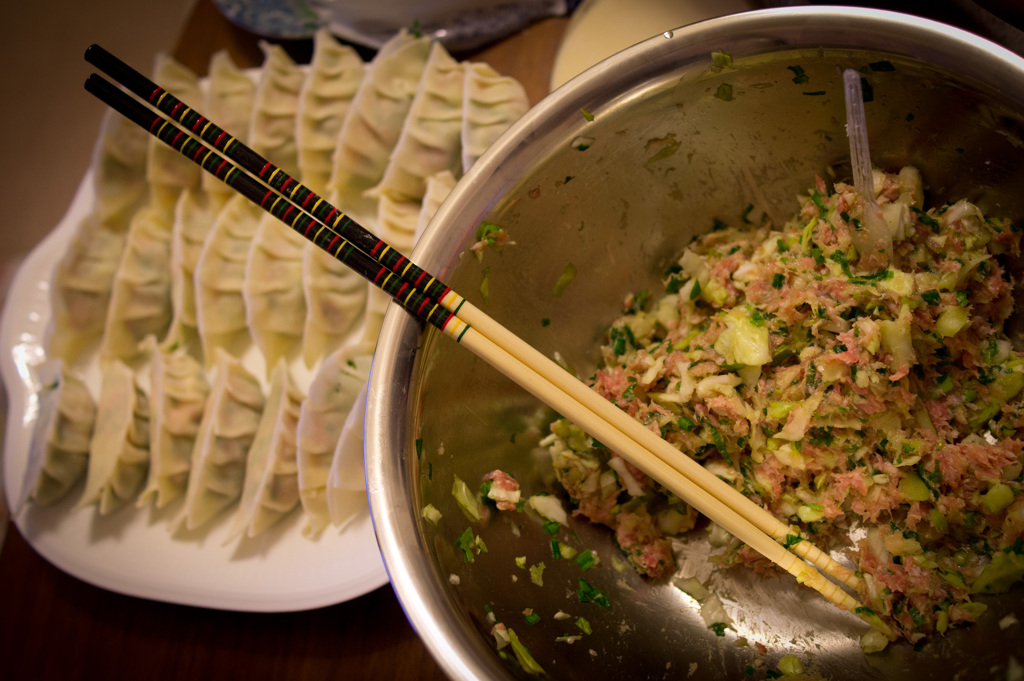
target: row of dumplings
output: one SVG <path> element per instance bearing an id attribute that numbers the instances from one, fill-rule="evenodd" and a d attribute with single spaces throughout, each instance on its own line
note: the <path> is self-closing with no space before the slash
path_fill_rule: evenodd
<path id="1" fill-rule="evenodd" d="M 164 505 L 183 493 L 186 509 L 179 524 L 194 529 L 240 499 L 236 533 L 255 532 L 300 503 L 308 518 L 303 532 L 317 536 L 329 517 L 324 490 L 341 430 L 315 420 L 334 419 L 352 405 L 365 378 L 388 298 L 345 267 L 183 157 L 115 113 L 107 115 L 97 143 L 92 168 L 93 203 L 56 268 L 51 289 L 52 319 L 46 354 L 63 362 L 53 401 L 58 405 L 40 446 L 40 475 L 32 486 L 37 503 L 53 502 L 86 476 L 81 505 L 97 504 L 103 514 L 132 501 Z M 401 31 L 368 64 L 326 32 L 317 33 L 311 65 L 297 66 L 279 46 L 263 44 L 265 60 L 256 77 L 236 67 L 225 52 L 214 55 L 205 81 L 167 56 L 158 58 L 152 79 L 186 103 L 202 103 L 207 117 L 317 192 L 396 248 L 406 252 L 463 173 L 529 105 L 522 85 L 481 63 L 457 62 L 439 43 Z M 97 366 L 101 377 L 98 388 L 79 377 Z M 301 431 L 303 416 L 310 424 L 306 445 L 288 429 Z M 362 487 L 361 455 L 352 486 Z"/>
<path id="2" fill-rule="evenodd" d="M 75 508 L 95 507 L 104 516 L 129 504 L 160 509 L 184 496 L 181 511 L 171 523 L 171 531 L 197 530 L 238 501 L 226 541 L 255 536 L 300 506 L 304 512 L 303 535 L 315 539 L 329 523 L 343 524 L 362 497 L 361 468 L 362 417 L 357 405 L 369 372 L 373 349 L 368 343 L 341 347 L 323 362 L 305 393 L 293 378 L 283 358 L 275 365 L 266 394 L 259 380 L 237 359 L 218 349 L 210 381 L 204 367 L 182 347 L 162 352 L 153 336 L 148 337 L 143 351 L 151 361 L 139 372 L 117 359 L 102 362 L 100 397 L 95 401 L 84 380 L 60 366 L 55 380 L 40 398 L 45 410 L 50 412 L 46 428 L 36 433 L 30 458 L 31 496 L 36 503 L 51 504 L 63 498 L 85 477 L 85 486 Z"/>
<path id="3" fill-rule="evenodd" d="M 56 271 L 52 297 L 53 323 L 49 353 L 73 363 L 99 340 L 99 355 L 129 361 L 137 359 L 143 339 L 152 334 L 164 344 L 182 344 L 209 366 L 218 347 L 240 357 L 253 342 L 263 355 L 268 375 L 278 359 L 299 356 L 309 369 L 363 325 L 361 340 L 375 340 L 387 298 L 345 267 L 183 157 L 122 118 L 109 116 L 94 160 L 95 209 L 83 223 Z M 186 102 L 205 102 L 209 118 L 313 189 L 396 248 L 406 253 L 460 176 L 528 106 L 523 86 L 484 64 L 458 62 L 438 43 L 402 32 L 385 44 L 371 63 L 365 65 L 354 51 L 321 31 L 308 69 L 296 65 L 279 46 L 264 45 L 266 57 L 257 83 L 220 53 L 212 61 L 205 95 L 195 74 L 165 56 L 158 61 L 153 80 Z"/>

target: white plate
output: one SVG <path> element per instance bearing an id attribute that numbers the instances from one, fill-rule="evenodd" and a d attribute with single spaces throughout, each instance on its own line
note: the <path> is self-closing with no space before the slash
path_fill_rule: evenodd
<path id="1" fill-rule="evenodd" d="M 372 528 L 368 507 L 340 530 L 329 527 L 317 542 L 304 538 L 299 531 L 301 514 L 297 513 L 255 538 L 223 546 L 231 520 L 231 512 L 222 513 L 211 528 L 172 538 L 167 526 L 180 510 L 181 499 L 160 511 L 130 506 L 103 518 L 92 507 L 76 512 L 72 510 L 83 489 L 81 484 L 56 506 L 13 508 L 19 500 L 38 406 L 36 367 L 45 361 L 44 340 L 51 315 L 49 291 L 51 276 L 83 217 L 89 213 L 93 196 L 91 175 L 85 176 L 63 220 L 26 258 L 11 284 L 0 321 L 0 370 L 9 399 L 3 458 L 3 481 L 14 521 L 23 537 L 41 556 L 65 572 L 100 587 L 133 596 L 183 604 L 229 610 L 275 612 L 309 609 L 344 602 L 384 585 L 388 580 Z"/>
<path id="2" fill-rule="evenodd" d="M 632 45 L 669 30 L 714 17 L 754 9 L 756 4 L 751 0 L 584 0 L 573 15 L 556 55 L 549 87 L 553 90 L 602 60 Z"/>

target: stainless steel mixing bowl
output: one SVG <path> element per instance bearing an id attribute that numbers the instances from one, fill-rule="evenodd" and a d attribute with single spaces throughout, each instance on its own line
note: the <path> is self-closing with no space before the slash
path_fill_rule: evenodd
<path id="1" fill-rule="evenodd" d="M 748 208 L 785 220 L 816 174 L 847 176 L 848 158 L 841 69 L 860 68 L 870 89 L 867 113 L 874 162 L 887 169 L 910 163 L 922 169 L 930 202 L 969 197 L 993 214 L 1024 218 L 1024 59 L 976 37 L 929 21 L 879 11 L 817 7 L 768 10 L 713 20 L 666 33 L 619 53 L 557 90 L 520 120 L 461 181 L 420 242 L 414 257 L 522 338 L 587 377 L 595 364 L 602 329 L 619 314 L 627 291 L 658 290 L 660 278 L 691 237 L 710 228 L 716 219 L 738 225 Z M 857 642 L 864 625 L 785 577 L 758 577 L 740 567 L 708 577 L 707 544 L 699 534 L 677 544 L 681 575 L 699 574 L 723 597 L 736 625 L 721 638 L 705 627 L 692 600 L 669 583 L 650 583 L 613 567 L 617 550 L 608 531 L 574 522 L 579 544 L 596 549 L 602 562 L 585 577 L 610 598 L 610 610 L 578 601 L 576 562 L 553 558 L 542 525 L 521 514 L 495 514 L 473 526 L 490 550 L 468 563 L 453 543 L 470 524 L 450 494 L 455 474 L 475 489 L 484 474 L 498 467 L 518 476 L 526 493 L 554 489 L 548 456 L 537 444 L 551 415 L 541 404 L 455 343 L 423 329 L 401 310 L 391 309 L 384 324 L 370 383 L 366 428 L 367 483 L 376 532 L 394 588 L 416 630 L 449 676 L 463 680 L 525 676 L 510 652 L 496 653 L 489 613 L 516 630 L 539 664 L 554 678 L 763 678 L 783 654 L 794 653 L 813 671 L 831 679 L 998 678 L 1024 654 L 1019 624 L 1001 630 L 999 620 L 1021 604 L 1022 587 L 991 603 L 982 623 L 929 641 L 919 651 L 904 643 L 864 656 Z M 514 244 L 485 251 L 481 260 L 468 251 L 482 220 L 504 227 Z M 547 565 L 540 588 L 513 561 L 518 555 Z M 574 643 L 558 641 L 583 614 L 593 630 Z M 569 262 L 579 273 L 559 297 L 552 290 Z M 420 517 L 428 502 L 444 514 L 437 527 Z M 731 65 L 715 66 L 713 51 L 731 55 Z M 527 607 L 543 618 L 531 627 L 523 618 Z M 554 619 L 560 609 L 573 619 Z"/>

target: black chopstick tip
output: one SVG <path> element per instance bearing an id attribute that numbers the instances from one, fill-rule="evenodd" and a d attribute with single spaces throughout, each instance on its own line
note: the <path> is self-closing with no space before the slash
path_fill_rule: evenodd
<path id="1" fill-rule="evenodd" d="M 113 103 L 110 96 L 111 84 L 101 76 L 95 73 L 91 73 L 85 80 L 83 85 L 85 90 L 105 103 L 109 106 L 116 108 Z"/>
<path id="2" fill-rule="evenodd" d="M 100 82 L 105 82 L 105 79 L 95 73 L 91 73 L 84 81 L 84 87 L 87 91 L 95 93 L 97 91 L 97 87 Z"/>
<path id="3" fill-rule="evenodd" d="M 84 53 L 84 57 L 86 61 L 95 65 L 101 66 L 103 62 L 110 59 L 113 55 L 103 47 L 97 43 L 93 43 L 87 47 Z"/>

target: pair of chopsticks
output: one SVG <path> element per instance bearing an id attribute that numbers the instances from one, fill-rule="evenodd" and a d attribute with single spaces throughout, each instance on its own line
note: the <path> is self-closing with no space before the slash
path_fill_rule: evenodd
<path id="1" fill-rule="evenodd" d="M 97 74 L 88 77 L 85 89 L 220 179 L 389 294 L 403 308 L 467 348 L 661 484 L 723 528 L 841 608 L 851 611 L 892 639 L 892 632 L 876 615 L 825 575 L 857 590 L 861 579 L 791 528 L 626 414 L 428 273 L 293 178 L 172 95 L 99 46 L 88 47 L 85 58 L 149 104 L 149 108 Z M 189 131 L 179 128 L 152 109 L 164 113 Z"/>

